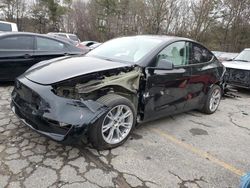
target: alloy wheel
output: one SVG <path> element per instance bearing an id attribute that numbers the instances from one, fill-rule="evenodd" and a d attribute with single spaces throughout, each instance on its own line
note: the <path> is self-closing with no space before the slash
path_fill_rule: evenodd
<path id="1" fill-rule="evenodd" d="M 212 93 L 211 96 L 210 103 L 209 107 L 212 112 L 214 112 L 218 107 L 220 102 L 221 96 L 221 91 L 219 89 L 215 89 Z"/>
<path id="2" fill-rule="evenodd" d="M 127 136 L 133 127 L 134 119 L 132 110 L 126 105 L 118 105 L 114 107 L 105 115 L 102 125 L 102 136 L 105 141 L 109 144 L 116 144 L 122 142 Z"/>

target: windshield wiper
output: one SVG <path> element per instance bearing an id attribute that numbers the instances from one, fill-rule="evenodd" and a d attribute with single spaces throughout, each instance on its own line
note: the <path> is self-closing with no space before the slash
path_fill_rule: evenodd
<path id="1" fill-rule="evenodd" d="M 235 61 L 248 62 L 250 61 L 238 59 L 234 59 Z"/>

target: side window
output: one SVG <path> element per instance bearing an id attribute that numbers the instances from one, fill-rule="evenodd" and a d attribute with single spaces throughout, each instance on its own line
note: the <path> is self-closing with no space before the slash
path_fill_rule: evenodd
<path id="1" fill-rule="evenodd" d="M 200 45 L 193 43 L 192 44 L 192 54 L 191 63 L 194 64 L 201 63 L 205 63 L 211 61 L 212 57 L 213 59 L 213 54 L 206 49 Z"/>
<path id="2" fill-rule="evenodd" d="M 177 66 L 181 66 L 188 65 L 189 63 L 189 48 L 188 43 L 184 41 L 179 41 L 181 42 L 176 42 L 171 44 L 165 48 L 158 54 L 157 58 L 157 62 L 156 66 L 161 66 L 159 61 L 163 59 L 166 60 L 170 62 L 174 64 L 172 65 L 179 67 Z"/>
<path id="3" fill-rule="evenodd" d="M 10 36 L 12 37 L 8 37 L 1 39 L 0 40 L 0 49 L 11 50 L 32 50 L 33 48 L 33 37 L 31 36 Z"/>
<path id="4" fill-rule="evenodd" d="M 64 45 L 64 44 L 55 40 L 39 37 L 37 37 L 37 50 L 53 51 L 59 51 L 63 50 L 65 46 Z"/>

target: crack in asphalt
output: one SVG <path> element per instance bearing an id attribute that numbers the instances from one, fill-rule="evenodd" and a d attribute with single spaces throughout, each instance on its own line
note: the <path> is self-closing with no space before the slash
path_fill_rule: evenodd
<path id="1" fill-rule="evenodd" d="M 241 113 L 241 111 L 237 112 L 234 112 L 228 113 L 228 116 L 231 123 L 236 126 L 240 128 L 245 130 L 250 131 L 250 128 L 246 127 L 240 125 L 235 122 L 234 121 L 232 116 L 237 113 Z"/>
<path id="2" fill-rule="evenodd" d="M 181 182 L 179 184 L 178 182 L 179 188 L 187 188 L 189 187 L 185 185 L 188 184 L 195 184 L 197 187 L 202 188 L 201 185 L 198 184 L 198 182 L 203 182 L 207 183 L 207 182 L 202 175 L 200 178 L 196 178 L 192 180 L 185 180 L 183 179 L 178 175 L 170 171 L 169 172 L 169 173 L 178 178 Z"/>
<path id="3" fill-rule="evenodd" d="M 205 124 L 205 123 L 198 122 L 193 120 L 188 120 L 191 122 L 195 123 L 195 124 L 204 126 L 210 128 L 214 127 L 213 126 Z"/>
<path id="4" fill-rule="evenodd" d="M 111 150 L 109 150 L 107 155 L 104 155 L 99 152 L 101 151 L 97 151 L 98 155 L 107 159 L 108 163 L 107 164 L 103 162 L 100 158 L 95 155 L 90 151 L 86 149 L 86 150 L 83 151 L 85 154 L 86 159 L 96 164 L 97 167 L 102 169 L 107 172 L 108 172 L 112 171 L 117 173 L 118 175 L 118 176 L 113 178 L 112 180 L 114 184 L 116 184 L 120 187 L 124 188 L 128 187 L 132 187 L 131 186 L 126 180 L 124 177 L 125 174 L 128 175 L 132 176 L 136 178 L 142 182 L 142 186 L 143 188 L 147 188 L 146 183 L 151 183 L 157 185 L 156 183 L 152 181 L 144 180 L 133 174 L 128 173 L 124 172 L 121 172 L 114 168 L 111 162 L 112 159 L 117 156 L 112 154 Z"/>

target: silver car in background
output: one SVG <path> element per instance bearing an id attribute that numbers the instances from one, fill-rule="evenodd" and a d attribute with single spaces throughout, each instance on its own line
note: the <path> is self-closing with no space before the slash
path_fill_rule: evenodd
<path id="1" fill-rule="evenodd" d="M 229 61 L 224 61 L 223 64 L 226 68 L 226 72 L 224 78 L 226 84 L 238 87 L 250 89 L 250 48 L 246 48 L 237 56 L 233 59 Z"/>

